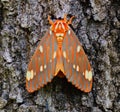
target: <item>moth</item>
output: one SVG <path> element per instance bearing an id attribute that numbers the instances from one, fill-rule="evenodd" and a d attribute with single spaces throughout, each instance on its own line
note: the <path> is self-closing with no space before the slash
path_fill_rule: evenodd
<path id="1" fill-rule="evenodd" d="M 50 18 L 50 16 L 48 16 L 48 20 L 51 25 L 51 26 L 44 36 L 41 40 L 37 48 L 28 65 L 28 67 L 26 75 L 26 88 L 28 92 L 33 92 L 39 89 L 45 85 L 49 82 L 51 82 L 54 77 L 57 76 L 61 77 L 65 76 L 69 82 L 70 82 L 76 87 L 82 91 L 86 92 L 90 92 L 92 87 L 92 73 L 90 64 L 86 55 L 77 37 L 69 25 L 70 25 L 74 16 L 67 20 L 67 14 L 66 16 L 65 14 L 63 19 L 58 19 L 54 21 L 53 22 Z"/>

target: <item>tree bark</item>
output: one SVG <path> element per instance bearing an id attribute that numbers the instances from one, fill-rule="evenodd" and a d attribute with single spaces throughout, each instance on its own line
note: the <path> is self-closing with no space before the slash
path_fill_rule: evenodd
<path id="1" fill-rule="evenodd" d="M 120 112 L 120 1 L 118 0 L 1 0 L 0 3 L 0 112 Z M 72 23 L 72 28 L 79 39 L 90 61 L 91 65 L 93 69 L 93 87 L 91 92 L 85 93 L 79 90 L 70 83 L 68 82 L 66 78 L 60 78 L 56 77 L 49 83 L 45 86 L 39 90 L 33 93 L 28 93 L 25 87 L 25 81 L 27 66 L 29 61 L 42 37 L 50 26 L 47 19 L 48 15 L 51 15 L 53 19 L 61 17 L 63 18 L 64 14 L 68 14 L 69 19 L 72 15 L 76 16 Z"/>

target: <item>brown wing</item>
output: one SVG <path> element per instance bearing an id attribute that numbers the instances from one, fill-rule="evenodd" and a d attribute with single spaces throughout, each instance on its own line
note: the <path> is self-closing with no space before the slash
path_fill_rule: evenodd
<path id="1" fill-rule="evenodd" d="M 26 88 L 28 91 L 29 92 L 35 92 L 33 91 L 37 90 L 42 87 L 46 84 L 52 80 L 55 70 L 56 63 L 56 59 L 54 55 L 55 55 L 57 48 L 57 44 L 54 36 L 49 30 L 42 39 L 39 44 L 33 56 L 32 57 L 30 62 L 28 66 L 26 77 Z"/>
<path id="2" fill-rule="evenodd" d="M 62 50 L 63 52 L 63 60 L 64 64 L 65 74 L 68 80 L 69 81 L 79 89 L 85 92 L 89 92 L 91 90 L 92 86 L 92 73 L 89 61 L 88 62 L 87 56 L 86 56 L 84 51 L 78 39 L 70 27 L 68 32 L 67 32 L 63 42 Z"/>

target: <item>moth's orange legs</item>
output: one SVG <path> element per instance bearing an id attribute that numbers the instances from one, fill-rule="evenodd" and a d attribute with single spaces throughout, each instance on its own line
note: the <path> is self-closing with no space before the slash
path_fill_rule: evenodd
<path id="1" fill-rule="evenodd" d="M 67 14 L 65 14 L 64 16 L 64 20 L 67 24 L 68 22 L 68 25 L 71 24 L 74 17 L 74 16 L 71 17 L 69 21 L 67 21 Z"/>
<path id="2" fill-rule="evenodd" d="M 71 24 L 74 17 L 73 15 L 68 22 L 68 25 Z"/>
<path id="3" fill-rule="evenodd" d="M 53 21 L 51 20 L 49 14 L 48 16 L 48 20 L 51 25 L 53 25 Z"/>
<path id="4" fill-rule="evenodd" d="M 65 14 L 64 16 L 64 20 L 67 24 L 67 14 Z"/>

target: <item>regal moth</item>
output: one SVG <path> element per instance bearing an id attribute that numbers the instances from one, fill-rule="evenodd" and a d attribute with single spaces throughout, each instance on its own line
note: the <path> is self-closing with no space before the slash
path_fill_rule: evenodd
<path id="1" fill-rule="evenodd" d="M 50 16 L 48 16 L 48 20 L 51 25 L 51 26 L 44 36 L 41 40 L 37 48 L 28 65 L 28 67 L 26 75 L 26 88 L 28 92 L 33 92 L 39 89 L 45 85 L 49 82 L 51 82 L 54 77 L 57 76 L 61 77 L 65 76 L 69 82 L 70 82 L 76 87 L 82 91 L 86 92 L 90 92 L 92 87 L 92 72 L 90 64 L 86 55 L 77 37 L 69 25 L 70 25 L 74 16 L 70 18 L 69 22 L 67 19 L 67 14 L 66 16 L 65 14 L 64 19 L 58 19 L 54 21 L 53 22 L 50 18 Z"/>

